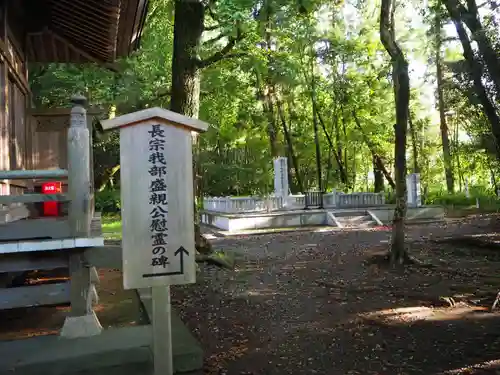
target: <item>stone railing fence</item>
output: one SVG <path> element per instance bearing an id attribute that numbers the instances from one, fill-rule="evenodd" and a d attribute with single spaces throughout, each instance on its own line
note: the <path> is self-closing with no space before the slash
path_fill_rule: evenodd
<path id="1" fill-rule="evenodd" d="M 280 197 L 271 197 L 264 198 L 266 197 L 205 197 L 203 203 L 205 210 L 212 211 L 230 213 L 255 212 L 269 212 L 283 209 L 283 199 Z"/>
<path id="2" fill-rule="evenodd" d="M 205 197 L 203 202 L 205 210 L 210 211 L 230 213 L 271 212 L 281 210 L 286 210 L 303 209 L 305 205 L 305 196 L 302 194 L 290 195 L 286 198 L 273 196 L 265 197 Z M 385 204 L 385 195 L 382 193 L 345 193 L 334 191 L 333 192 L 324 194 L 323 199 L 325 208 L 354 208 L 375 207 L 380 206 Z"/>

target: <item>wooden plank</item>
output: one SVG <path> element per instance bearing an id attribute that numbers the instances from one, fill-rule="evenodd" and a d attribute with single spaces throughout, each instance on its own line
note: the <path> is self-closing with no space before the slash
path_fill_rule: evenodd
<path id="1" fill-rule="evenodd" d="M 68 220 L 64 220 L 56 218 L 38 218 L 40 219 L 21 220 L 0 225 L 0 241 L 24 240 L 29 239 L 59 239 L 72 237 Z"/>
<path id="2" fill-rule="evenodd" d="M 23 89 L 26 94 L 29 93 L 29 85 L 27 80 L 25 76 L 20 74 L 16 69 L 14 59 L 10 55 L 7 45 L 4 41 L 0 40 L 0 54 L 2 55 L 3 61 L 7 63 L 6 68 L 6 72 L 10 71 L 14 79 L 19 86 L 19 87 Z"/>
<path id="3" fill-rule="evenodd" d="M 94 216 L 91 222 L 90 235 L 90 237 L 97 237 L 102 236 L 102 221 L 101 217 L 100 212 L 96 212 L 98 213 L 94 213 Z"/>
<path id="4" fill-rule="evenodd" d="M 93 267 L 90 267 L 90 282 L 93 284 L 100 284 L 100 280 L 99 275 L 95 266 L 91 266 Z M 96 292 L 95 292 L 96 294 L 98 293 Z M 94 288 L 95 290 L 95 287 Z"/>
<path id="5" fill-rule="evenodd" d="M 20 206 L 10 207 L 0 210 L 0 225 L 2 225 L 8 223 L 13 222 L 27 218 L 30 214 L 30 212 L 26 206 L 24 205 L 18 205 Z"/>
<path id="6" fill-rule="evenodd" d="M 90 225 L 92 219 L 90 205 L 90 136 L 86 116 L 86 111 L 83 106 L 85 102 L 85 98 L 81 96 L 76 96 L 71 99 L 74 105 L 71 111 L 71 125 L 68 131 L 68 193 L 70 197 L 69 217 L 71 233 L 73 237 L 87 237 L 90 232 Z"/>
<path id="7" fill-rule="evenodd" d="M 69 265 L 68 254 L 64 252 L 41 252 L 39 253 L 19 253 L 3 254 L 0 258 L 0 273 L 15 272 L 37 270 L 49 270 L 59 268 L 67 268 Z"/>
<path id="8" fill-rule="evenodd" d="M 70 292 L 71 316 L 84 316 L 92 313 L 91 290 L 91 272 L 87 262 L 82 251 L 77 250 L 69 255 L 69 267 L 71 283 L 70 284 Z"/>
<path id="9" fill-rule="evenodd" d="M 185 127 L 167 125 L 161 118 L 142 122 L 132 126 L 126 126 L 120 129 L 121 196 L 122 214 L 122 232 L 124 289 L 133 289 L 152 286 L 162 286 L 170 284 L 185 284 L 195 282 L 193 207 L 192 199 L 193 187 L 192 177 L 191 134 Z M 150 151 L 151 133 L 161 144 L 157 151 Z M 152 186 L 155 192 L 151 193 Z M 130 114 L 123 116 L 129 118 Z"/>
<path id="10" fill-rule="evenodd" d="M 173 375 L 172 337 L 171 316 L 171 307 L 170 286 L 157 286 L 151 288 L 152 292 L 152 314 L 153 340 L 154 374 L 157 375 Z"/>
<path id="11" fill-rule="evenodd" d="M 107 246 L 93 247 L 85 250 L 85 257 L 88 263 L 97 268 L 116 269 L 122 269 L 122 250 L 121 246 L 111 246 Z"/>
<path id="12" fill-rule="evenodd" d="M 93 117 L 89 116 L 87 118 L 87 126 L 89 130 L 89 162 L 90 182 L 89 187 L 90 185 L 90 193 L 91 197 L 90 202 L 90 216 L 95 218 L 95 205 L 94 182 L 94 168 L 93 145 L 93 133 L 92 129 Z"/>
<path id="13" fill-rule="evenodd" d="M 61 107 L 57 108 L 36 108 L 27 110 L 29 114 L 35 117 L 59 117 L 57 116 L 68 118 L 68 122 L 69 124 L 69 119 L 71 112 L 71 108 L 66 108 Z M 87 115 L 99 116 L 105 113 L 105 110 L 102 108 L 93 106 L 89 106 L 86 110 L 87 110 Z"/>
<path id="14" fill-rule="evenodd" d="M 65 250 L 79 248 L 104 247 L 104 239 L 101 237 L 96 237 L 94 238 L 78 238 L 56 239 L 24 241 L 15 241 L 3 243 L 0 243 L 0 254 L 27 252 L 31 252 L 59 250 Z"/>
<path id="15" fill-rule="evenodd" d="M 109 130 L 135 124 L 143 123 L 152 120 L 156 120 L 160 119 L 161 123 L 171 126 L 179 126 L 189 130 L 199 132 L 208 130 L 209 124 L 200 120 L 158 107 L 154 107 L 131 113 L 106 120 L 101 121 L 101 124 L 104 130 Z"/>
<path id="16" fill-rule="evenodd" d="M 65 282 L 63 283 L 51 284 L 35 285 L 12 288 L 0 288 L 0 310 L 24 307 L 53 305 L 66 304 L 70 301 L 70 282 Z"/>
<path id="17" fill-rule="evenodd" d="M 25 194 L 21 195 L 8 195 L 0 196 L 0 204 L 7 205 L 15 203 L 33 203 L 53 201 L 65 202 L 69 201 L 68 195 L 64 194 Z"/>
<path id="18" fill-rule="evenodd" d="M 0 171 L 0 180 L 19 179 L 23 180 L 26 179 L 58 179 L 68 177 L 68 171 L 63 169 L 53 169 L 51 170 L 16 170 Z"/>

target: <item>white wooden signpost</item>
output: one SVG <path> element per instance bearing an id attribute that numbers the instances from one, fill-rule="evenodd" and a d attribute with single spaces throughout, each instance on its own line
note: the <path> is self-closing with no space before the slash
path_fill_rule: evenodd
<path id="1" fill-rule="evenodd" d="M 194 283 L 196 277 L 194 227 L 193 179 L 192 162 L 192 145 L 191 132 L 207 131 L 208 124 L 161 108 L 151 108 L 103 121 L 102 125 L 105 130 L 120 128 L 120 153 L 123 279 L 125 289 L 135 289 L 152 287 L 153 338 L 155 375 L 173 375 L 170 316 L 170 285 Z"/>

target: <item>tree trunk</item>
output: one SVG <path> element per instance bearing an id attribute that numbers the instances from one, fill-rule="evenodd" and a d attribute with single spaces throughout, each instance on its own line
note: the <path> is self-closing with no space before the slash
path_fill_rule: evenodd
<path id="1" fill-rule="evenodd" d="M 372 159 L 374 178 L 374 190 L 376 193 L 385 191 L 384 190 L 384 175 L 382 171 L 379 167 L 375 155 L 372 155 Z"/>
<path id="2" fill-rule="evenodd" d="M 199 114 L 200 76 L 200 69 L 198 65 L 198 53 L 204 28 L 204 5 L 200 2 L 195 2 L 175 0 L 175 16 L 172 67 L 172 84 L 170 110 L 191 117 L 197 118 Z M 207 253 L 212 251 L 211 245 L 201 234 L 196 200 L 194 200 L 195 244 L 197 250 L 201 253 Z M 198 137 L 193 136 L 193 189 L 195 198 L 201 193 L 198 175 L 200 162 L 199 158 Z"/>
<path id="3" fill-rule="evenodd" d="M 410 130 L 412 142 L 413 164 L 413 173 L 419 173 L 420 171 L 418 163 L 418 147 L 417 142 L 418 142 L 416 134 L 416 130 L 413 123 L 411 116 L 411 110 L 408 115 L 409 128 Z"/>
<path id="4" fill-rule="evenodd" d="M 275 118 L 273 101 L 272 97 L 270 93 L 268 93 L 265 98 L 266 104 L 265 108 L 267 116 L 268 124 L 268 132 L 270 144 L 271 155 L 274 159 L 280 155 L 278 144 L 277 129 L 275 122 Z"/>
<path id="5" fill-rule="evenodd" d="M 493 168 L 491 165 L 491 163 L 488 164 L 490 164 L 489 166 L 491 178 L 491 183 L 494 190 L 494 195 L 498 197 L 498 186 L 496 176 Z"/>
<path id="6" fill-rule="evenodd" d="M 442 42 L 441 33 L 441 20 L 438 9 L 436 12 L 435 30 L 436 36 L 436 49 L 435 53 L 437 82 L 438 105 L 440 120 L 440 127 L 444 164 L 444 168 L 448 193 L 452 194 L 454 191 L 454 179 L 452 165 L 452 157 L 450 151 L 450 145 L 447 122 L 445 112 L 443 76 L 442 60 L 441 55 L 441 46 Z"/>
<path id="7" fill-rule="evenodd" d="M 341 162 L 344 167 L 346 166 L 343 162 L 343 148 L 342 144 L 341 133 L 339 117 L 340 116 L 338 112 L 339 111 L 336 107 L 335 112 L 335 119 L 332 125 L 336 126 L 335 127 L 335 138 L 336 146 L 335 150 L 336 154 L 335 156 L 338 160 L 337 164 L 339 165 Z M 348 174 L 347 170 L 344 169 L 344 170 L 346 181 L 348 181 Z"/>
<path id="8" fill-rule="evenodd" d="M 333 169 L 332 154 L 332 149 L 330 148 L 329 147 L 327 159 L 327 164 L 325 173 L 326 175 L 324 179 L 324 190 L 327 191 L 330 186 L 330 179 L 331 173 Z"/>
<path id="9" fill-rule="evenodd" d="M 458 173 L 459 191 L 462 191 L 462 185 L 464 181 L 462 167 L 461 169 L 460 156 L 460 152 L 459 131 L 459 122 L 455 121 L 453 133 L 454 134 L 453 139 L 452 149 L 454 154 L 456 158 L 456 165 Z"/>
<path id="10" fill-rule="evenodd" d="M 467 9 L 458 2 L 458 0 L 447 0 L 447 6 L 453 7 L 455 9 L 459 12 L 461 20 L 467 25 L 472 34 L 472 39 L 476 41 L 481 55 L 495 86 L 498 97 L 500 97 L 500 57 L 488 37 L 487 32 L 483 27 L 480 20 L 477 6 L 475 0 L 467 0 Z"/>
<path id="11" fill-rule="evenodd" d="M 200 47 L 202 34 L 204 29 L 204 7 L 202 3 L 183 0 L 175 0 L 175 16 L 173 49 L 172 68 L 172 84 L 170 109 L 175 112 L 179 113 L 192 117 L 197 118 L 199 114 L 200 76 L 200 71 L 197 58 Z"/>
<path id="12" fill-rule="evenodd" d="M 483 111 L 490 122 L 492 133 L 495 139 L 495 150 L 497 159 L 500 160 L 500 118 L 497 113 L 494 105 L 490 99 L 482 81 L 483 75 L 483 71 L 482 67 L 475 57 L 471 45 L 470 41 L 461 20 L 460 13 L 457 8 L 453 6 L 452 1 L 448 0 L 444 0 L 448 12 L 453 21 L 463 48 L 463 54 L 467 63 L 470 73 L 473 79 L 474 87 L 476 93 L 483 107 Z"/>
<path id="13" fill-rule="evenodd" d="M 322 191 L 322 180 L 321 159 L 320 146 L 319 142 L 318 125 L 317 113 L 315 107 L 316 107 L 313 103 L 313 116 L 314 136 L 316 160 L 317 175 L 318 191 Z M 314 95 L 313 93 L 312 99 L 314 102 Z"/>
<path id="14" fill-rule="evenodd" d="M 287 145 L 289 158 L 292 163 L 295 173 L 295 177 L 297 182 L 297 186 L 300 192 L 304 191 L 303 190 L 303 185 L 299 170 L 299 165 L 297 157 L 294 151 L 293 146 L 292 139 L 287 126 L 284 112 L 281 101 L 277 100 L 276 102 L 277 108 L 278 113 L 282 123 L 283 131 Z"/>
<path id="15" fill-rule="evenodd" d="M 395 139 L 395 171 L 396 193 L 396 208 L 394 212 L 392 239 L 391 243 L 390 260 L 392 264 L 402 264 L 409 258 L 405 246 L 405 238 L 404 225 L 407 207 L 406 200 L 406 148 L 408 121 L 410 88 L 409 81 L 408 64 L 402 51 L 396 41 L 394 27 L 395 0 L 382 0 L 380 22 L 380 39 L 386 50 L 390 56 L 393 70 L 392 74 L 393 80 L 396 110 Z"/>
<path id="16" fill-rule="evenodd" d="M 341 143 L 345 146 L 343 146 L 343 165 L 344 165 L 346 169 L 346 173 L 349 177 L 349 173 L 347 168 L 348 162 L 348 153 L 346 145 L 347 145 L 348 141 L 346 122 L 345 113 L 343 104 L 341 104 L 342 126 L 343 142 Z M 339 157 L 342 158 L 341 149 L 339 149 Z M 354 178 L 353 180 L 352 179 L 354 185 Z M 348 181 L 350 180 L 348 177 Z"/>
<path id="17" fill-rule="evenodd" d="M 341 156 L 341 151 L 335 149 L 333 143 L 329 134 L 327 130 L 321 114 L 317 109 L 315 102 L 314 104 L 316 111 L 317 115 L 330 148 L 334 155 L 338 166 L 341 180 L 342 183 L 348 187 L 349 183 L 345 165 L 343 164 Z"/>
<path id="18" fill-rule="evenodd" d="M 322 191 L 322 180 L 321 157 L 319 140 L 318 127 L 318 117 L 316 103 L 316 93 L 315 80 L 312 62 L 311 59 L 311 92 L 312 112 L 313 118 L 314 136 L 316 156 L 317 179 L 318 187 L 318 191 Z"/>
<path id="19" fill-rule="evenodd" d="M 378 169 L 384 175 L 392 189 L 396 189 L 396 185 L 390 174 L 387 169 L 381 157 L 376 149 L 374 144 L 373 144 L 365 133 L 357 116 L 355 111 L 352 112 L 357 127 L 360 131 L 364 140 L 372 155 L 372 156 L 376 163 Z"/>

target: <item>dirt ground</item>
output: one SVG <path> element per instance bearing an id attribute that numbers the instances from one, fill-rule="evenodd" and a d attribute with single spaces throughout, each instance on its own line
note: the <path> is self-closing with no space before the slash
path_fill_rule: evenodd
<path id="1" fill-rule="evenodd" d="M 336 374 L 500 374 L 500 313 L 488 311 L 500 287 L 500 247 L 495 243 L 500 237 L 495 231 L 500 228 L 494 215 L 452 222 L 442 225 L 433 224 L 408 227 L 408 245 L 411 254 L 427 264 L 402 270 L 368 265 L 364 261 L 370 256 L 387 250 L 390 232 L 382 230 L 367 231 L 307 232 L 238 237 L 213 240 L 215 247 L 236 254 L 238 269 L 231 271 L 204 268 L 196 285 L 174 288 L 174 302 L 206 351 L 206 373 L 235 375 Z"/>
<path id="2" fill-rule="evenodd" d="M 442 225 L 434 224 L 407 227 L 409 253 L 426 264 L 399 269 L 393 269 L 366 263 L 366 259 L 387 250 L 390 233 L 382 228 L 368 231 L 299 232 L 212 239 L 215 248 L 235 254 L 236 270 L 220 270 L 203 266 L 196 285 L 173 288 L 173 303 L 201 343 L 206 353 L 205 373 L 212 375 L 366 374 L 393 375 L 416 374 L 500 374 L 500 313 L 488 311 L 500 287 L 498 268 L 500 264 L 500 224 L 495 216 L 477 217 L 453 221 Z M 133 292 L 122 291 L 120 271 L 101 270 L 100 304 L 96 310 L 103 326 L 139 324 L 139 306 Z M 20 338 L 40 334 L 54 334 L 61 327 L 67 310 L 63 307 L 0 311 L 0 340 Z"/>
<path id="3" fill-rule="evenodd" d="M 100 303 L 94 307 L 103 328 L 128 326 L 141 324 L 140 303 L 134 292 L 123 290 L 121 272 L 116 270 L 99 269 L 100 284 L 97 288 Z M 11 340 L 43 335 L 58 334 L 69 311 L 69 306 L 53 306 L 49 307 L 23 308 L 8 310 L 0 310 L 0 340 Z"/>

